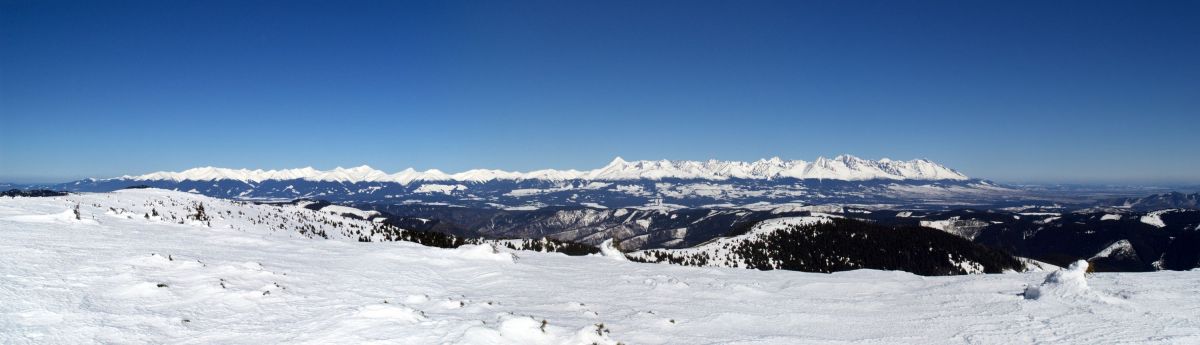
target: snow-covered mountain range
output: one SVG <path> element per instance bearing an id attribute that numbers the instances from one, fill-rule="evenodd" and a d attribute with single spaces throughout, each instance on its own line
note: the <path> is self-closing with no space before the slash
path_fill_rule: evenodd
<path id="1" fill-rule="evenodd" d="M 793 178 L 852 181 L 877 180 L 968 180 L 967 176 L 937 163 L 923 159 L 900 161 L 886 159 L 868 160 L 849 155 L 840 155 L 832 159 L 821 157 L 811 162 L 800 160 L 785 161 L 777 157 L 750 162 L 709 160 L 703 161 L 644 160 L 640 161 L 626 161 L 618 157 L 604 167 L 588 171 L 547 169 L 527 172 L 514 172 L 490 169 L 476 169 L 450 174 L 434 169 L 419 171 L 410 168 L 391 174 L 364 165 L 352 168 L 337 168 L 325 171 L 310 167 L 295 169 L 271 170 L 257 170 L 202 167 L 176 172 L 163 171 L 136 176 L 124 176 L 117 179 L 148 181 L 166 180 L 177 181 L 199 181 L 232 180 L 247 182 L 259 182 L 273 180 L 298 180 L 351 183 L 368 182 L 393 182 L 406 185 L 416 181 L 486 182 L 496 180 L 546 180 L 553 181 L 576 180 L 617 181 L 631 180 L 692 179 L 708 180 Z"/>
<path id="2" fill-rule="evenodd" d="M 1195 208 L 1195 197 L 1177 194 L 1143 200 L 1117 199 L 1164 191 L 1151 189 L 1086 191 L 1030 188 L 999 184 L 965 175 L 943 165 L 924 159 L 902 161 L 886 159 L 870 160 L 842 154 L 832 159 L 820 158 L 813 161 L 769 159 L 747 162 L 710 160 L 706 161 L 626 161 L 618 157 L 603 167 L 591 170 L 540 170 L 525 172 L 479 169 L 450 174 L 435 169 L 419 171 L 410 168 L 392 174 L 366 166 L 318 170 L 311 167 L 279 170 L 255 170 L 206 167 L 103 179 L 88 179 L 58 184 L 26 187 L 77 192 L 104 192 L 139 186 L 194 192 L 210 196 L 247 200 L 290 200 L 306 198 L 345 203 L 424 204 L 451 205 L 476 208 L 531 209 L 556 206 L 608 208 L 635 207 L 699 208 L 726 207 L 760 204 L 833 204 L 878 205 L 891 208 L 948 209 L 966 207 L 999 208 L 1023 206 L 1128 207 L 1146 211 L 1162 208 Z"/>
<path id="3" fill-rule="evenodd" d="M 618 158 L 601 168 L 590 170 L 540 170 L 525 172 L 479 169 L 450 174 L 435 169 L 419 171 L 410 168 L 396 173 L 389 173 L 366 166 L 321 171 L 310 167 L 280 170 L 257 170 L 205 167 L 176 172 L 158 172 L 141 175 L 102 179 L 89 179 L 42 187 L 48 189 L 81 192 L 104 192 L 139 186 L 194 192 L 210 196 L 249 200 L 288 200 L 306 198 L 342 202 L 444 204 L 480 208 L 538 208 L 551 206 L 624 207 L 636 206 L 699 207 L 710 205 L 740 205 L 758 203 L 839 203 L 943 206 L 985 202 L 1009 203 L 1020 192 L 984 180 L 970 178 L 952 169 L 925 159 L 901 161 L 887 159 L 869 160 L 841 154 L 833 159 L 819 158 L 814 161 L 767 159 L 750 162 L 726 161 L 628 161 Z"/>

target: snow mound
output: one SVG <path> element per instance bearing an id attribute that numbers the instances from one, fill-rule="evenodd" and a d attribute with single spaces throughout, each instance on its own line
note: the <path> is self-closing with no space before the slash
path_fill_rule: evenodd
<path id="1" fill-rule="evenodd" d="M 459 257 L 470 259 L 485 260 L 503 262 L 514 263 L 519 259 L 515 254 L 502 251 L 493 244 L 484 244 L 480 245 L 464 245 L 455 249 Z"/>
<path id="2" fill-rule="evenodd" d="M 612 239 L 608 239 L 601 243 L 600 248 L 600 252 L 602 256 L 615 260 L 622 261 L 628 261 L 628 260 L 624 253 L 615 247 Z"/>
<path id="3" fill-rule="evenodd" d="M 1085 276 L 1089 265 L 1087 261 L 1079 260 L 1066 268 L 1055 271 L 1047 275 L 1042 284 L 1038 286 L 1031 286 L 1027 287 L 1024 293 L 1024 298 L 1032 300 L 1042 299 L 1047 296 L 1065 297 L 1085 295 L 1090 291 Z"/>
<path id="4" fill-rule="evenodd" d="M 33 223 L 69 223 L 92 224 L 96 224 L 96 221 L 91 219 L 76 219 L 75 210 L 69 209 L 61 212 L 50 214 L 20 215 L 4 218 L 7 220 L 18 222 Z M 91 217 L 87 215 L 83 215 L 86 217 Z"/>

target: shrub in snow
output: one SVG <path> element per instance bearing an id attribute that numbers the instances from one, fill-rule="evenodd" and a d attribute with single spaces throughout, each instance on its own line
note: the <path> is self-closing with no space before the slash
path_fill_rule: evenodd
<path id="1" fill-rule="evenodd" d="M 1089 290 L 1085 277 L 1089 266 L 1088 261 L 1080 260 L 1072 264 L 1068 267 L 1048 274 L 1041 285 L 1027 287 L 1023 295 L 1027 299 L 1039 299 L 1048 295 L 1060 296 L 1058 297 L 1081 295 Z"/>
<path id="2" fill-rule="evenodd" d="M 195 213 L 187 215 L 189 216 L 187 217 L 196 221 L 201 222 L 208 224 L 212 217 L 207 214 L 203 202 L 199 202 L 193 208 Z"/>

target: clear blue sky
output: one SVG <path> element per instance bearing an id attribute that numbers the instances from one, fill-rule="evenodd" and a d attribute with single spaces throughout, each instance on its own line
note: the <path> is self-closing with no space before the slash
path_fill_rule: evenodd
<path id="1" fill-rule="evenodd" d="M 0 181 L 55 181 L 207 166 L 271 168 L 355 166 L 365 164 L 391 172 L 408 167 L 454 171 L 482 167 L 514 170 L 599 167 L 618 155 L 628 159 L 804 159 L 848 153 L 867 158 L 931 158 L 972 176 L 1002 181 L 1100 182 L 1198 182 L 1200 171 L 1200 1 L 948 2 L 888 1 L 556 1 L 534 2 L 468 1 L 156 1 L 0 1 Z"/>

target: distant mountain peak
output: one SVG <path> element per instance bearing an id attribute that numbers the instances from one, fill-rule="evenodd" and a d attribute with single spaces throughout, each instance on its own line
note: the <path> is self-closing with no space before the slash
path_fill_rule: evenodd
<path id="1" fill-rule="evenodd" d="M 604 167 L 588 171 L 547 169 L 528 172 L 513 172 L 490 169 L 476 169 L 450 174 L 437 169 L 420 171 L 410 168 L 391 174 L 363 165 L 350 168 L 337 167 L 333 170 L 323 171 L 309 167 L 297 169 L 269 170 L 230 169 L 207 166 L 176 172 L 163 171 L 137 176 L 124 176 L 117 179 L 140 180 L 208 181 L 217 180 L 236 180 L 246 182 L 259 182 L 269 180 L 291 180 L 298 179 L 314 181 L 355 182 L 392 182 L 408 184 L 414 181 L 450 181 L 483 182 L 495 180 L 596 180 L 600 181 L 686 179 L 713 180 L 744 179 L 777 179 L 784 178 L 858 181 L 867 180 L 968 180 L 967 176 L 945 166 L 923 159 L 899 161 L 889 159 L 869 160 L 846 154 L 829 159 L 821 156 L 812 162 L 801 160 L 784 160 L 778 157 L 750 162 L 709 160 L 705 161 L 641 160 L 629 162 L 618 156 Z"/>

